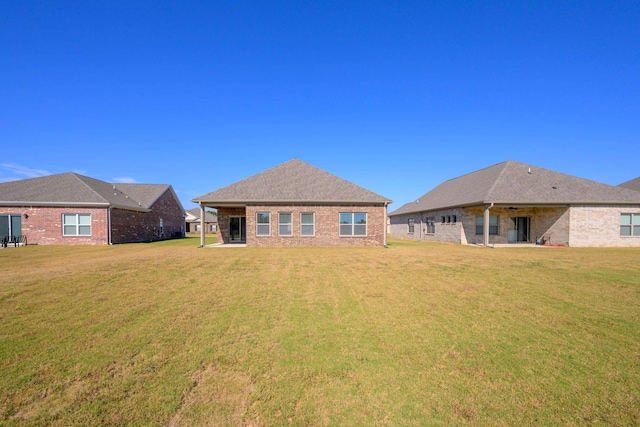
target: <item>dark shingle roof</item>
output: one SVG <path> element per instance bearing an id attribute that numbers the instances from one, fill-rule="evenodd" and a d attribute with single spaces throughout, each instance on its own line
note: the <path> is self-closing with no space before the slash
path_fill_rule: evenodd
<path id="1" fill-rule="evenodd" d="M 416 201 L 405 204 L 389 215 L 395 215 L 407 213 L 440 209 L 458 206 L 468 206 L 492 203 L 501 204 L 525 204 L 544 205 L 563 204 L 640 204 L 640 194 L 631 190 L 613 186 L 517 162 L 511 160 L 446 181 L 422 196 Z"/>
<path id="2" fill-rule="evenodd" d="M 97 206 L 111 206 L 125 209 L 146 210 L 171 186 L 162 184 L 114 184 L 70 172 L 34 178 L 0 183 L 0 204 L 5 205 L 30 204 L 40 205 Z"/>
<path id="3" fill-rule="evenodd" d="M 277 202 L 302 203 L 388 203 L 392 201 L 377 194 L 297 159 L 294 159 L 240 181 L 194 199 L 195 203 L 205 203 L 209 204 L 220 203 Z"/>
<path id="4" fill-rule="evenodd" d="M 620 184 L 617 186 L 637 191 L 640 191 L 640 177 L 633 179 Z"/>

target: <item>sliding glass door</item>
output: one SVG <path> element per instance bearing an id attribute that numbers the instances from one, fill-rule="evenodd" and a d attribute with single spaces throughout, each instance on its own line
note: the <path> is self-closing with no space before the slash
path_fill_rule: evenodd
<path id="1" fill-rule="evenodd" d="M 509 217 L 508 240 L 509 243 L 525 242 L 529 242 L 530 230 L 530 217 Z"/>
<path id="2" fill-rule="evenodd" d="M 21 215 L 6 215 L 0 214 L 0 240 L 10 236 L 19 236 L 22 234 L 21 225 Z"/>
<path id="3" fill-rule="evenodd" d="M 229 217 L 229 238 L 230 242 L 246 242 L 246 217 Z"/>

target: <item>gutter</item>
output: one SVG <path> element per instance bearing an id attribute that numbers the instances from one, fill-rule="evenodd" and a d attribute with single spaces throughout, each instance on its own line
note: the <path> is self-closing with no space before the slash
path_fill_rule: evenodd
<path id="1" fill-rule="evenodd" d="M 108 203 L 102 203 L 98 202 L 94 203 L 78 202 L 44 202 L 22 201 L 1 201 L 0 206 L 58 206 L 89 207 L 108 207 L 112 206 Z"/>
<path id="2" fill-rule="evenodd" d="M 314 205 L 323 204 L 348 205 L 360 205 L 383 204 L 388 204 L 393 201 L 387 200 L 365 201 L 349 201 L 313 200 L 307 201 L 293 200 L 271 201 L 229 201 L 221 202 L 213 201 L 193 200 L 191 201 L 199 205 L 204 205 L 214 207 L 218 206 L 225 207 L 240 207 L 248 205 L 274 205 L 285 204 L 289 205 L 304 204 Z"/>

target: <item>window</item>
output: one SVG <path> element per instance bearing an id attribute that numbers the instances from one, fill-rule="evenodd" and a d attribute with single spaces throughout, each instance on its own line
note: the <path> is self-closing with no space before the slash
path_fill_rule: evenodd
<path id="1" fill-rule="evenodd" d="M 257 212 L 256 221 L 257 225 L 256 236 L 270 236 L 270 212 Z"/>
<path id="2" fill-rule="evenodd" d="M 429 234 L 435 234 L 435 217 L 430 217 L 426 219 L 427 228 L 426 229 L 426 233 Z"/>
<path id="3" fill-rule="evenodd" d="M 444 216 L 442 216 L 442 224 L 445 224 L 446 222 L 446 217 Z"/>
<path id="4" fill-rule="evenodd" d="M 458 216 L 454 215 L 452 217 L 452 222 L 455 223 L 457 222 L 457 217 Z"/>
<path id="5" fill-rule="evenodd" d="M 495 215 L 490 215 L 489 226 L 489 235 L 499 235 L 499 226 L 498 228 L 499 220 L 499 216 Z M 484 216 L 479 214 L 476 218 L 476 235 L 482 235 L 484 232 Z"/>
<path id="6" fill-rule="evenodd" d="M 447 223 L 451 223 L 451 216 L 447 216 Z"/>
<path id="7" fill-rule="evenodd" d="M 163 218 L 160 218 L 159 221 L 160 221 L 159 226 L 160 231 L 160 235 L 164 235 L 164 223 Z"/>
<path id="8" fill-rule="evenodd" d="M 314 213 L 301 213 L 301 236 L 314 236 Z"/>
<path id="9" fill-rule="evenodd" d="M 640 236 L 640 213 L 636 214 L 621 214 L 620 221 L 620 236 Z"/>
<path id="10" fill-rule="evenodd" d="M 367 213 L 340 213 L 340 236 L 366 236 L 367 230 L 366 231 L 367 221 Z"/>
<path id="11" fill-rule="evenodd" d="M 91 236 L 91 214 L 63 214 L 63 236 Z"/>
<path id="12" fill-rule="evenodd" d="M 408 232 L 410 233 L 414 233 L 414 219 L 408 219 Z"/>
<path id="13" fill-rule="evenodd" d="M 279 213 L 279 217 L 278 221 L 279 227 L 279 236 L 292 236 L 292 214 L 289 212 L 285 212 L 283 213 Z"/>

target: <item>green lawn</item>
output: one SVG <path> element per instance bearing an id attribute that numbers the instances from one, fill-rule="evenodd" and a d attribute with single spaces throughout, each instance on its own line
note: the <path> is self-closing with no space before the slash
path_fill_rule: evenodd
<path id="1" fill-rule="evenodd" d="M 0 426 L 160 425 L 181 426 L 216 425 L 342 425 L 640 425 L 640 249 L 488 248 L 391 240 L 388 248 L 198 248 L 199 237 L 172 241 L 99 247 L 32 246 L 0 250 Z"/>

